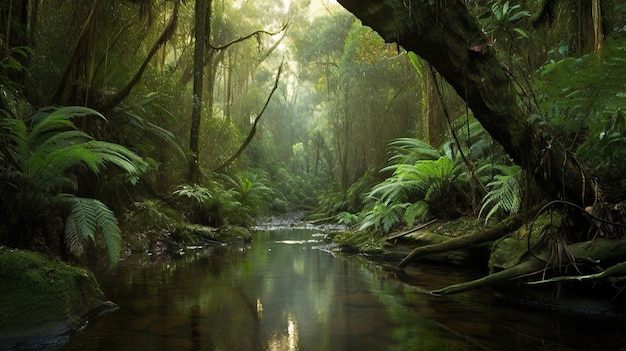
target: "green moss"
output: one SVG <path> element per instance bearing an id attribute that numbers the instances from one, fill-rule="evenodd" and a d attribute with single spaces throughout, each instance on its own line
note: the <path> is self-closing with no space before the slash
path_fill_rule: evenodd
<path id="1" fill-rule="evenodd" d="M 344 251 L 352 251 L 370 253 L 379 253 L 383 251 L 383 247 L 385 244 L 384 237 L 364 231 L 346 231 L 338 233 L 333 237 L 332 241 L 341 246 Z"/>
<path id="2" fill-rule="evenodd" d="M 1 247 L 0 253 L 0 309 L 0 348 L 26 340 L 38 343 L 45 343 L 60 335 L 65 335 L 82 326 L 90 318 L 114 306 L 105 297 L 92 274 L 84 268 L 73 267 L 57 260 L 49 260 L 32 252 Z"/>

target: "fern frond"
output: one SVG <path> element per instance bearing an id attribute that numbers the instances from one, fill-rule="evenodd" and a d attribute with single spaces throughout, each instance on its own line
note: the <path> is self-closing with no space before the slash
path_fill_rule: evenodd
<path id="1" fill-rule="evenodd" d="M 514 214 L 518 212 L 521 206 L 521 188 L 518 177 L 521 173 L 521 168 L 517 166 L 506 167 L 501 168 L 507 171 L 503 174 L 499 174 L 495 176 L 493 181 L 487 184 L 488 193 L 483 197 L 483 203 L 479 212 L 479 217 L 481 217 L 484 211 L 490 209 L 484 218 L 487 223 L 492 216 L 499 212 Z"/>
<path id="2" fill-rule="evenodd" d="M 53 130 L 59 130 L 67 128 L 74 129 L 76 128 L 70 118 L 87 116 L 91 115 L 99 117 L 106 120 L 102 114 L 90 108 L 79 106 L 65 106 L 67 107 L 57 108 L 46 107 L 39 110 L 33 115 L 32 119 L 33 125 L 30 131 L 30 139 L 33 140 L 40 135 Z"/>
<path id="3" fill-rule="evenodd" d="M 389 160 L 398 163 L 413 163 L 418 160 L 425 160 L 423 159 L 431 160 L 438 159 L 442 155 L 429 144 L 416 138 L 397 138 L 389 144 L 396 153 L 396 155 Z"/>
<path id="4" fill-rule="evenodd" d="M 118 225 L 117 219 L 112 211 L 105 205 L 101 202 L 95 199 L 77 197 L 72 195 L 65 194 L 58 196 L 59 202 L 69 206 L 69 214 L 66 218 L 65 225 L 65 237 L 68 250 L 79 257 L 83 254 L 89 238 L 94 242 L 96 233 L 100 232 L 107 247 L 110 262 L 114 264 L 119 261 L 121 250 L 121 232 Z"/>
<path id="5" fill-rule="evenodd" d="M 141 157 L 124 147 L 118 144 L 95 140 L 93 140 L 83 144 L 83 147 L 91 151 L 98 156 L 100 160 L 99 164 L 110 163 L 120 167 L 125 172 L 132 175 L 139 175 L 147 166 Z"/>
<path id="6" fill-rule="evenodd" d="M 68 195 L 64 201 L 70 203 L 70 210 L 69 214 L 66 218 L 65 229 L 65 236 L 67 248 L 75 255 L 80 256 L 83 254 L 88 238 L 95 242 L 95 235 L 97 228 L 97 224 L 95 212 L 91 202 L 88 200 L 97 201 L 92 199 L 86 199 Z"/>
<path id="7" fill-rule="evenodd" d="M 96 220 L 101 231 L 102 236 L 107 248 L 110 262 L 114 264 L 119 261 L 121 252 L 122 242 L 121 233 L 116 216 L 106 205 L 96 200 L 94 200 L 97 204 L 98 209 L 96 212 Z"/>
<path id="8" fill-rule="evenodd" d="M 424 201 L 417 201 L 406 208 L 404 215 L 404 221 L 407 225 L 407 226 L 411 227 L 415 224 L 416 220 L 422 220 L 426 219 L 428 212 L 428 204 Z"/>

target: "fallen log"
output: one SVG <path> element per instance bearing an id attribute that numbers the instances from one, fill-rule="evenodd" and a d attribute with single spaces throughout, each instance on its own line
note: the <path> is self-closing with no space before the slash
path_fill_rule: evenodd
<path id="1" fill-rule="evenodd" d="M 548 254 L 544 251 L 540 253 L 530 256 L 524 261 L 512 267 L 486 276 L 472 281 L 452 285 L 429 292 L 433 295 L 439 296 L 460 293 L 477 288 L 494 285 L 544 272 L 547 268 Z M 587 261 L 597 262 L 599 265 L 603 262 L 621 260 L 626 256 L 626 238 L 617 240 L 607 239 L 599 239 L 571 244 L 570 248 L 575 258 Z M 608 268 L 602 272 L 590 276 L 593 278 L 599 279 L 626 273 L 626 264 L 620 263 Z M 558 282 L 558 279 L 553 278 L 545 281 L 545 283 L 552 282 Z M 544 279 L 534 283 L 539 285 Z"/>
<path id="2" fill-rule="evenodd" d="M 398 264 L 397 268 L 401 269 L 407 266 L 413 260 L 424 255 L 467 248 L 498 239 L 516 230 L 524 224 L 524 219 L 520 216 L 513 216 L 492 227 L 455 238 L 442 243 L 417 247 Z"/>

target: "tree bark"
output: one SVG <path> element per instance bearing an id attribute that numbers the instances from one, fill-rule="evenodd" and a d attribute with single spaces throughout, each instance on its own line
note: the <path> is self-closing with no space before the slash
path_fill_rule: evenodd
<path id="1" fill-rule="evenodd" d="M 212 0 L 196 0 L 195 9 L 195 27 L 194 34 L 195 38 L 194 53 L 193 82 L 193 99 L 190 136 L 190 152 L 191 152 L 188 169 L 188 182 L 197 184 L 199 176 L 199 136 L 202 106 L 203 84 L 204 62 L 204 54 L 208 43 L 210 32 L 208 34 L 205 28 L 210 28 L 210 18 L 207 24 L 207 19 L 210 15 Z"/>
<path id="2" fill-rule="evenodd" d="M 434 2 L 413 0 L 338 0 L 342 5 L 375 30 L 388 42 L 397 42 L 407 50 L 415 52 L 430 63 L 451 85 L 472 111 L 477 119 L 495 140 L 500 143 L 517 164 L 532 174 L 549 195 L 556 198 L 565 198 L 582 205 L 593 202 L 593 193 L 580 166 L 564 147 L 556 144 L 547 144 L 546 139 L 540 138 L 541 132 L 533 130 L 528 117 L 518 107 L 517 94 L 508 70 L 499 61 L 491 42 L 481 30 L 476 20 L 470 13 L 462 0 L 439 0 Z"/>

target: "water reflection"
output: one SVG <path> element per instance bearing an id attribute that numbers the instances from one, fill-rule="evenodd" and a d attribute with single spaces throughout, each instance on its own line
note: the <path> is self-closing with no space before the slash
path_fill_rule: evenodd
<path id="1" fill-rule="evenodd" d="M 408 350 L 561 349 L 619 349 L 624 331 L 617 325 L 593 323 L 595 330 L 589 330 L 589 324 L 496 304 L 488 293 L 478 291 L 445 298 L 434 298 L 420 293 L 420 289 L 404 284 L 375 264 L 364 259 L 336 257 L 317 248 L 323 238 L 310 229 L 259 231 L 253 243 L 239 246 L 217 247 L 204 251 L 193 251 L 176 260 L 140 257 L 124 262 L 113 272 L 98 272 L 98 278 L 108 298 L 120 305 L 120 310 L 98 321 L 73 338 L 64 350 Z M 472 278 L 467 271 L 422 267 L 413 271 L 412 276 L 434 288 Z"/>

